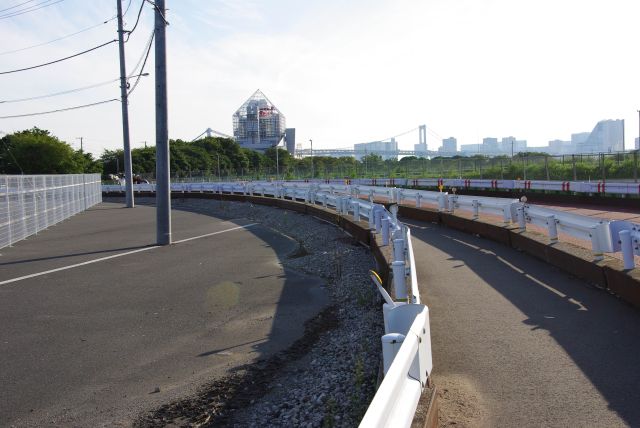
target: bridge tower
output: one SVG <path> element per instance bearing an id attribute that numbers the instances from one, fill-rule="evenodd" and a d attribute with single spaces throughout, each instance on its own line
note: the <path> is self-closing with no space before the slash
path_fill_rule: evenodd
<path id="1" fill-rule="evenodd" d="M 427 125 L 420 125 L 418 129 L 419 131 L 419 143 L 414 145 L 414 150 L 418 156 L 426 156 L 427 152 L 426 126 Z"/>

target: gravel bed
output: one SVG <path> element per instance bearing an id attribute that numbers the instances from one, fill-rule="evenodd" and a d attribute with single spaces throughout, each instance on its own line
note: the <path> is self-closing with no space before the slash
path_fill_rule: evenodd
<path id="1" fill-rule="evenodd" d="M 172 207 L 228 219 L 247 218 L 291 237 L 299 243 L 298 250 L 282 261 L 283 267 L 324 278 L 331 300 L 329 307 L 306 324 L 305 335 L 291 347 L 269 359 L 241 368 L 233 375 L 205 386 L 197 396 L 171 403 L 142 416 L 137 422 L 137 426 L 217 426 L 346 427 L 357 426 L 375 392 L 381 352 L 380 337 L 384 332 L 380 297 L 368 276 L 368 270 L 374 268 L 374 260 L 369 251 L 339 228 L 317 218 L 271 207 L 238 202 L 192 199 L 172 200 Z M 155 199 L 137 198 L 137 204 L 153 203 Z"/>

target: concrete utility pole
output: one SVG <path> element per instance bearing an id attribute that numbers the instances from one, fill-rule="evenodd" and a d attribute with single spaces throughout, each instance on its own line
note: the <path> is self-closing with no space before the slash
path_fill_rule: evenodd
<path id="1" fill-rule="evenodd" d="M 126 205 L 129 209 L 134 207 L 131 152 L 129 134 L 128 103 L 125 56 L 124 43 L 124 35 L 122 9 L 122 5 L 121 0 L 116 0 L 117 4 L 118 26 L 118 33 L 120 68 L 120 79 L 121 97 L 124 152 L 125 183 L 126 195 Z"/>
<path id="2" fill-rule="evenodd" d="M 83 152 L 83 137 L 77 137 L 75 138 L 80 140 L 80 151 Z"/>
<path id="3" fill-rule="evenodd" d="M 156 193 L 157 241 L 158 245 L 171 245 L 171 211 L 170 178 L 168 127 L 167 86 L 166 41 L 166 27 L 165 0 L 155 0 L 155 91 L 156 113 Z"/>

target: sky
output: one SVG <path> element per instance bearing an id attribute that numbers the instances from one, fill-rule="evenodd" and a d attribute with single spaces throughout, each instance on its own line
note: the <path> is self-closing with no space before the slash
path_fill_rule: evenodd
<path id="1" fill-rule="evenodd" d="M 480 143 L 484 137 L 514 136 L 538 147 L 554 139 L 569 140 L 572 133 L 591 131 L 600 119 L 625 119 L 626 145 L 631 148 L 639 130 L 640 88 L 640 56 L 637 49 L 639 0 L 348 0 L 299 1 L 209 0 L 166 0 L 167 12 L 169 138 L 194 139 L 208 127 L 232 135 L 232 113 L 258 88 L 286 115 L 287 126 L 296 128 L 297 143 L 306 149 L 313 138 L 314 148 L 345 148 L 357 143 L 386 139 L 426 124 L 428 148 L 436 149 L 446 137 L 455 136 L 460 144 Z M 4 17 L 15 8 L 0 13 L 0 73 L 56 60 L 117 38 L 116 20 L 101 24 L 115 15 L 117 0 L 63 0 L 51 6 L 15 17 Z M 54 93 L 118 79 L 119 75 L 118 47 L 113 43 L 82 56 L 29 71 L 0 75 L 0 102 Z M 0 132 L 10 133 L 35 126 L 48 130 L 77 149 L 83 136 L 84 149 L 98 155 L 105 149 L 122 148 L 121 106 L 117 101 L 89 108 L 25 118 L 0 119 Z M 150 76 L 144 77 L 128 101 L 132 148 L 155 144 L 154 53 L 152 49 L 146 68 Z M 0 103 L 0 116 L 40 112 L 120 98 L 119 82 L 87 90 L 38 100 Z M 125 47 L 129 74 L 143 55 L 153 28 L 153 8 L 146 2 L 139 24 Z M 132 29 L 142 0 L 133 0 L 125 17 L 125 27 Z M 419 141 L 416 129 L 398 138 L 400 148 L 410 148 Z M 17 52 L 8 52 L 53 40 L 92 26 L 97 27 L 56 42 Z M 0 11 L 19 4 L 26 0 L 0 0 Z"/>

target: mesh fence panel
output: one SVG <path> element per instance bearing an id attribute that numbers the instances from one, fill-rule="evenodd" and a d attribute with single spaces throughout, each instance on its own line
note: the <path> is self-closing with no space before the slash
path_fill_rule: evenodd
<path id="1" fill-rule="evenodd" d="M 72 174 L 68 175 L 0 175 L 0 248 L 8 246 L 27 237 L 93 206 L 102 201 L 101 190 L 101 179 L 99 174 Z"/>

